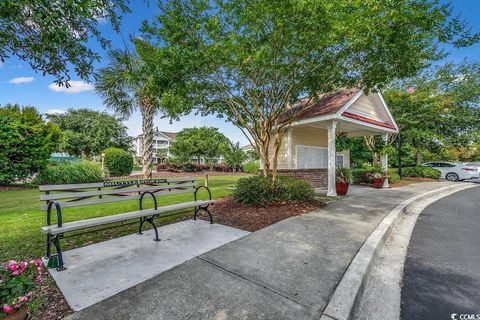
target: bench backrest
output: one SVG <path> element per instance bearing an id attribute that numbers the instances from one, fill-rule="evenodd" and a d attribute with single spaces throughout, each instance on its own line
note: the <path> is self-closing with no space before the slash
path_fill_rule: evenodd
<path id="1" fill-rule="evenodd" d="M 40 196 L 40 200 L 47 203 L 41 206 L 41 210 L 47 211 L 49 201 L 56 201 L 60 203 L 61 208 L 72 207 L 137 199 L 139 199 L 142 193 L 146 192 L 150 192 L 157 196 L 185 193 L 193 193 L 197 186 L 195 178 L 190 177 L 186 178 L 158 179 L 129 180 L 127 181 L 109 181 L 97 183 L 76 184 L 54 185 L 45 185 L 39 186 L 40 192 L 46 193 Z"/>

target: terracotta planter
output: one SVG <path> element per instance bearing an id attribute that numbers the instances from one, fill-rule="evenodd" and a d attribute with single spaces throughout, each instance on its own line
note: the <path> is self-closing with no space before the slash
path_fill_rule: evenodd
<path id="1" fill-rule="evenodd" d="M 376 188 L 382 188 L 384 183 L 384 179 L 383 178 L 381 179 L 374 179 L 373 182 L 373 187 Z"/>
<path id="2" fill-rule="evenodd" d="M 23 306 L 23 307 L 16 311 L 16 312 L 9 314 L 6 318 L 2 318 L 2 320 L 23 320 L 27 319 L 28 313 L 28 308 L 27 306 Z"/>
<path id="3" fill-rule="evenodd" d="M 349 183 L 337 182 L 336 183 L 336 189 L 337 195 L 346 195 L 348 191 L 349 185 Z"/>

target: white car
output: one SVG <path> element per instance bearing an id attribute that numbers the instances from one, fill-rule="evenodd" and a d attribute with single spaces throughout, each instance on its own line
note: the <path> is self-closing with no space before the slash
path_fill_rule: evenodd
<path id="1" fill-rule="evenodd" d="M 459 163 L 448 162 L 438 161 L 434 161 L 432 162 L 424 163 L 423 166 L 430 167 L 439 170 L 441 173 L 441 178 L 451 181 L 457 181 L 461 180 L 479 178 L 480 171 L 480 167 L 469 166 Z"/>

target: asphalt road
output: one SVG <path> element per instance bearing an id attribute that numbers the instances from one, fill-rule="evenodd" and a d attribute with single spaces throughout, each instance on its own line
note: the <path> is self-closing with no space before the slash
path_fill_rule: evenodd
<path id="1" fill-rule="evenodd" d="M 432 204 L 425 209 L 417 222 L 412 236 L 405 266 L 402 296 L 402 319 L 407 320 L 419 319 L 423 320 L 462 319 L 480 319 L 480 186 L 455 193 Z"/>

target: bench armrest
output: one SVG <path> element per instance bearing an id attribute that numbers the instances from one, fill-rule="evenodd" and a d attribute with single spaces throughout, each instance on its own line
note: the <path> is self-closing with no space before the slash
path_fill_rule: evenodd
<path id="1" fill-rule="evenodd" d="M 194 194 L 194 200 L 197 201 L 197 193 L 199 190 L 199 189 L 203 188 L 207 190 L 209 195 L 209 200 L 212 200 L 212 197 L 211 192 L 209 188 L 205 186 L 199 186 L 195 189 Z"/>
<path id="2" fill-rule="evenodd" d="M 158 209 L 157 200 L 155 196 L 152 192 L 147 191 L 142 193 L 139 201 L 140 209 L 141 210 L 143 210 L 143 204 L 142 206 L 143 199 L 146 194 L 150 195 L 153 198 L 154 202 L 154 209 L 156 210 Z"/>
<path id="3" fill-rule="evenodd" d="M 60 204 L 56 201 L 51 201 L 48 203 L 47 212 L 47 225 L 51 225 L 51 210 L 53 205 L 55 206 L 57 215 L 57 225 L 58 227 L 62 227 L 62 217 L 61 208 Z"/>

